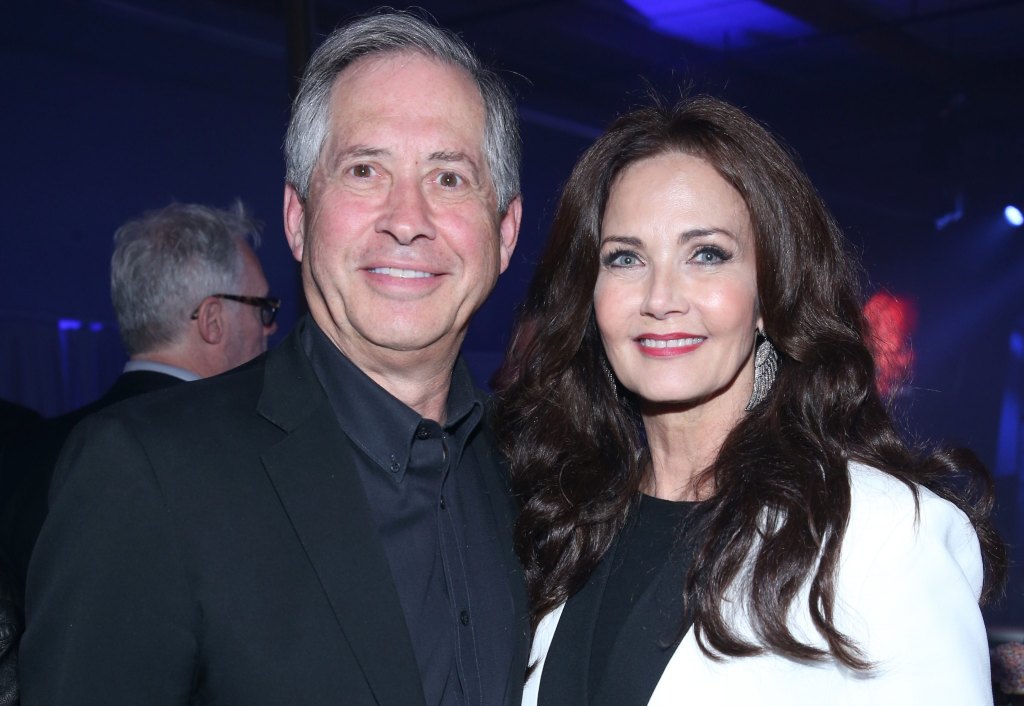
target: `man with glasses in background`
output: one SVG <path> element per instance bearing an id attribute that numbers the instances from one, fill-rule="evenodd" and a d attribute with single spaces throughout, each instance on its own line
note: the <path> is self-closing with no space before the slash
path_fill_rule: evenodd
<path id="1" fill-rule="evenodd" d="M 258 227 L 239 204 L 229 212 L 200 205 L 175 203 L 125 224 L 115 234 L 115 249 L 111 266 L 111 293 L 122 339 L 130 358 L 124 372 L 154 372 L 185 380 L 209 377 L 243 364 L 266 350 L 268 337 L 276 330 L 274 323 L 280 300 L 267 297 L 268 285 L 258 258 L 249 243 L 258 246 Z"/>
<path id="2" fill-rule="evenodd" d="M 111 260 L 111 294 L 120 332 L 129 359 L 122 374 L 102 397 L 87 405 L 50 420 L 12 452 L 11 471 L 18 474 L 16 489 L 0 508 L 0 547 L 8 554 L 16 588 L 23 589 L 29 557 L 47 510 L 47 494 L 59 451 L 75 425 L 89 415 L 122 400 L 183 382 L 213 376 L 249 361 L 266 350 L 268 337 L 277 329 L 274 322 L 281 301 L 267 297 L 268 284 L 253 248 L 259 242 L 258 224 L 248 216 L 240 202 L 230 211 L 194 204 L 173 203 L 123 224 L 114 235 L 115 248 Z"/>

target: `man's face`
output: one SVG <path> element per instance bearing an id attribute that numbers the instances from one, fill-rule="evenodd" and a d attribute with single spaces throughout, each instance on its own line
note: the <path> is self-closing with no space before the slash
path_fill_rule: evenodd
<path id="1" fill-rule="evenodd" d="M 331 94 L 329 131 L 311 180 L 309 196 L 304 203 L 289 185 L 285 195 L 285 227 L 294 256 L 302 262 L 303 283 L 311 314 L 327 335 L 363 370 L 371 374 L 422 361 L 449 361 L 463 340 L 470 317 L 478 309 L 507 265 L 519 230 L 520 204 L 517 198 L 504 217 L 498 217 L 491 175 L 483 151 L 485 111 L 477 86 L 464 71 L 412 52 L 366 57 L 341 72 Z"/>
<path id="2" fill-rule="evenodd" d="M 276 324 L 269 326 L 263 326 L 259 307 L 222 298 L 220 302 L 224 309 L 225 328 L 224 355 L 224 370 L 228 370 L 249 361 L 267 350 L 267 341 L 276 329 Z M 235 291 L 229 293 L 247 296 L 264 297 L 268 295 L 269 287 L 258 258 L 249 245 L 241 244 L 244 265 L 241 277 Z"/>

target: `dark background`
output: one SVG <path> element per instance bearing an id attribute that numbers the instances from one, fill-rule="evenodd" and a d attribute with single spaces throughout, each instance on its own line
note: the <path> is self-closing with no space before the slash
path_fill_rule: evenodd
<path id="1" fill-rule="evenodd" d="M 923 438 L 971 445 L 999 476 L 1000 522 L 1011 543 L 1017 542 L 1018 475 L 1024 475 L 1020 399 L 1024 386 L 1024 228 L 1013 231 L 1001 216 L 1005 204 L 1024 201 L 1024 2 L 936 0 L 629 0 L 422 1 L 441 24 L 460 32 L 515 85 L 523 121 L 525 219 L 512 265 L 474 324 L 465 349 L 478 377 L 484 381 L 501 359 L 509 327 L 543 241 L 560 186 L 580 152 L 621 111 L 642 101 L 649 88 L 673 95 L 683 83 L 720 95 L 748 109 L 794 148 L 865 262 L 868 292 L 890 290 L 917 308 L 914 378 L 895 404 L 906 425 Z M 337 0 L 196 0 L 39 0 L 7 8 L 0 27 L 3 91 L 0 119 L 4 134 L 0 279 L 0 395 L 53 415 L 98 396 L 119 372 L 123 360 L 107 291 L 111 235 L 120 222 L 175 199 L 226 206 L 239 197 L 266 226 L 260 254 L 273 292 L 285 298 L 278 338 L 290 329 L 301 309 L 298 278 L 281 230 L 283 163 L 280 147 L 288 115 L 289 94 L 307 48 L 340 22 L 375 5 Z M 1024 623 L 1024 603 L 1016 579 L 993 621 Z"/>

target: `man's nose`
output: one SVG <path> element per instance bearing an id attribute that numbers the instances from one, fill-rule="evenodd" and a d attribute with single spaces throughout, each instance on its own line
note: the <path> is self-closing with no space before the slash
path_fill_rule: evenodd
<path id="1" fill-rule="evenodd" d="M 389 234 L 402 245 L 408 245 L 418 238 L 434 239 L 435 235 L 430 205 L 419 183 L 413 179 L 396 179 L 389 192 L 384 210 L 377 222 L 376 227 L 377 232 Z"/>

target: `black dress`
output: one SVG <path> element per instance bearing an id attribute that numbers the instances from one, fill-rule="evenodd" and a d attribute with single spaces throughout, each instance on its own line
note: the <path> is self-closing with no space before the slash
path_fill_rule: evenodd
<path id="1" fill-rule="evenodd" d="M 538 706 L 641 706 L 647 704 L 665 668 L 691 622 L 683 609 L 683 586 L 692 558 L 693 538 L 682 530 L 698 504 L 663 500 L 645 495 L 604 559 L 583 588 L 566 602 L 547 656 L 539 690 Z"/>

